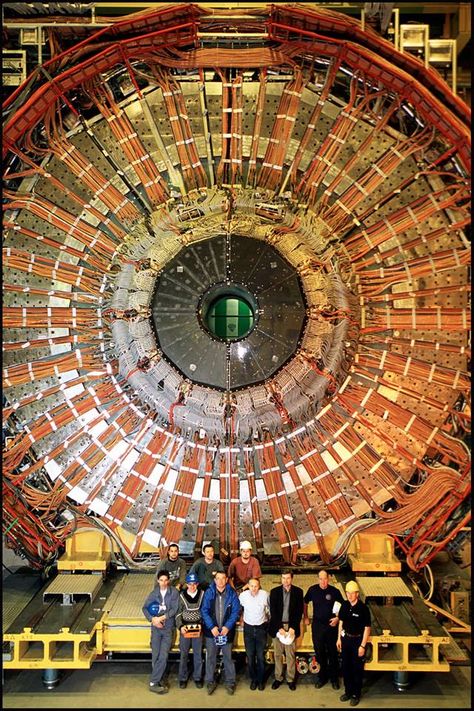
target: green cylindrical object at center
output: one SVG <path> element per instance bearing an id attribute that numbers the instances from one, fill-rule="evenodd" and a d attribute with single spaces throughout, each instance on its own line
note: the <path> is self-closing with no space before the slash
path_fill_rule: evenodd
<path id="1" fill-rule="evenodd" d="M 254 313 L 250 305 L 243 298 L 238 298 L 234 295 L 222 295 L 211 304 L 206 316 L 206 322 L 209 329 L 216 337 L 225 340 L 231 340 L 240 339 L 250 332 L 254 323 Z"/>

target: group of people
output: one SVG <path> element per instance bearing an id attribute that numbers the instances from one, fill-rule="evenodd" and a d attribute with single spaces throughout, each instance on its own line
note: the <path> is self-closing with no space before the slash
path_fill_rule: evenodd
<path id="1" fill-rule="evenodd" d="M 345 689 L 340 699 L 355 707 L 360 701 L 365 651 L 370 632 L 370 611 L 359 598 L 359 589 L 356 581 L 349 581 L 345 588 L 347 600 L 343 599 L 339 589 L 329 584 L 329 574 L 323 570 L 318 573 L 318 582 L 310 587 L 304 595 L 301 588 L 293 584 L 294 571 L 284 569 L 281 574 L 281 584 L 268 592 L 260 588 L 261 569 L 258 559 L 253 556 L 250 541 L 243 541 L 240 546 L 240 555 L 231 561 L 227 574 L 221 561 L 215 557 L 214 547 L 210 544 L 203 546 L 203 556 L 194 562 L 189 572 L 176 544 L 169 545 L 167 557 L 160 562 L 157 573 L 157 585 L 144 602 L 143 613 L 151 625 L 152 671 L 149 690 L 161 694 L 168 692 L 164 677 L 176 627 L 179 631 L 180 656 L 178 678 L 180 688 L 187 688 L 189 656 L 192 649 L 192 675 L 196 687 L 201 688 L 206 684 L 209 696 L 217 689 L 216 668 L 219 649 L 222 655 L 225 686 L 229 694 L 234 694 L 236 686 L 236 669 L 231 653 L 237 626 L 242 624 L 251 690 L 263 690 L 265 686 L 265 655 L 268 636 L 272 637 L 275 669 L 272 689 L 279 689 L 285 678 L 290 690 L 296 690 L 296 640 L 300 636 L 302 619 L 309 626 L 308 607 L 312 605 L 312 638 L 318 671 L 315 686 L 319 689 L 330 681 L 334 689 L 339 689 L 339 652 L 342 657 L 342 672 Z M 204 682 L 202 676 L 202 653 L 204 643 L 206 652 Z"/>

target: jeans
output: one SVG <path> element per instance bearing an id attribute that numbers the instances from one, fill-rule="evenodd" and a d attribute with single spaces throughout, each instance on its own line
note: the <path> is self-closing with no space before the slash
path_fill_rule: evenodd
<path id="1" fill-rule="evenodd" d="M 221 647 L 216 645 L 214 636 L 211 638 L 205 637 L 206 655 L 205 683 L 208 684 L 214 683 L 218 649 L 222 650 L 224 670 L 224 678 L 226 686 L 234 685 L 236 681 L 236 674 L 235 665 L 232 656 L 232 642 L 229 642 Z"/>
<path id="2" fill-rule="evenodd" d="M 179 644 L 180 654 L 179 670 L 178 675 L 179 682 L 187 681 L 188 677 L 188 662 L 190 649 L 192 648 L 193 655 L 193 677 L 194 681 L 200 681 L 202 676 L 202 636 L 191 638 L 186 638 L 180 634 Z"/>
<path id="3" fill-rule="evenodd" d="M 267 641 L 267 626 L 263 625 L 255 626 L 244 623 L 244 642 L 248 663 L 249 676 L 251 681 L 260 684 L 264 682 L 265 664 L 265 649 Z"/>
<path id="4" fill-rule="evenodd" d="M 339 674 L 339 662 L 336 644 L 337 642 L 338 630 L 337 626 L 332 627 L 323 623 L 317 623 L 312 625 L 312 637 L 315 654 L 316 659 L 320 665 L 319 680 L 324 682 L 329 679 L 334 682 L 338 680 Z"/>
<path id="5" fill-rule="evenodd" d="M 171 648 L 176 629 L 159 629 L 152 626 L 151 637 L 152 661 L 152 672 L 150 682 L 156 684 L 161 682 L 167 666 L 169 652 Z"/>

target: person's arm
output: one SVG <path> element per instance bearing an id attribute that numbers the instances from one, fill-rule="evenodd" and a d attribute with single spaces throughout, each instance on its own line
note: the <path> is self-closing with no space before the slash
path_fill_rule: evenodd
<path id="1" fill-rule="evenodd" d="M 228 581 L 234 590 L 235 588 L 234 578 L 235 574 L 235 564 L 233 559 L 229 565 L 228 570 L 227 576 L 228 574 Z"/>
<path id="2" fill-rule="evenodd" d="M 337 640 L 336 645 L 338 651 L 341 652 L 342 646 L 341 635 L 343 628 L 343 623 L 342 619 L 339 618 L 338 632 L 338 636 Z"/>
<path id="3" fill-rule="evenodd" d="M 185 582 L 186 574 L 186 564 L 184 560 L 180 560 L 179 575 L 179 583 L 180 587 L 184 586 Z"/>
<path id="4" fill-rule="evenodd" d="M 282 609 L 283 609 L 281 596 L 282 596 L 281 588 L 273 588 L 270 593 L 270 602 L 269 606 L 270 610 L 270 620 L 271 632 L 272 636 L 275 636 L 277 632 L 283 629 L 281 625 L 282 613 Z"/>
<path id="5" fill-rule="evenodd" d="M 211 613 L 211 608 L 214 604 L 214 598 L 211 593 L 211 589 L 208 588 L 204 594 L 202 606 L 201 611 L 201 616 L 205 627 L 210 630 L 213 636 L 217 636 L 219 633 L 218 627 L 215 624 L 214 619 Z"/>
<path id="6" fill-rule="evenodd" d="M 242 600 L 245 600 L 245 596 L 243 599 L 243 593 L 241 593 L 238 597 L 239 599 L 240 609 L 239 626 L 242 626 L 244 623 L 243 616 L 244 618 L 244 606 Z"/>
<path id="7" fill-rule="evenodd" d="M 192 573 L 197 575 L 199 583 L 202 584 L 204 581 L 201 574 L 200 569 L 200 565 L 199 561 L 195 561 L 191 567 L 189 572 L 190 574 Z"/>
<path id="8" fill-rule="evenodd" d="M 341 606 L 343 602 L 344 601 L 341 593 L 339 589 L 335 587 L 335 601 L 334 605 L 337 601 Z M 329 621 L 329 625 L 333 627 L 336 627 L 339 621 L 339 618 L 338 613 L 334 613 L 334 615 Z"/>
<path id="9" fill-rule="evenodd" d="M 231 599 L 231 609 L 229 617 L 226 621 L 225 625 L 222 629 L 222 634 L 227 634 L 231 630 L 232 630 L 237 623 L 240 617 L 241 605 L 237 594 L 232 590 Z"/>
<path id="10" fill-rule="evenodd" d="M 291 599 L 290 602 L 290 614 L 291 620 L 290 619 L 289 631 L 291 628 L 297 637 L 297 629 L 300 629 L 300 625 L 303 614 L 304 605 L 303 592 L 301 588 L 297 588 L 295 587 L 293 591 L 295 603 L 294 614 L 295 615 L 291 615 Z"/>
<path id="11" fill-rule="evenodd" d="M 184 604 L 183 600 L 180 594 L 179 599 L 178 610 L 176 615 L 175 622 L 177 628 L 180 629 L 184 626 L 183 625 L 182 616 L 184 608 Z"/>
<path id="12" fill-rule="evenodd" d="M 266 595 L 266 600 L 264 610 L 267 624 L 269 622 L 270 618 L 270 611 L 269 594 L 267 591 L 263 591 Z"/>
<path id="13" fill-rule="evenodd" d="M 153 602 L 157 602 L 157 597 L 156 599 L 155 591 L 152 591 L 147 597 L 143 606 L 142 611 L 147 620 L 154 626 L 158 628 L 162 626 L 161 616 L 153 616 L 149 613 L 148 609 L 149 605 Z"/>
<path id="14" fill-rule="evenodd" d="M 153 591 L 147 597 L 143 605 L 142 610 L 143 613 L 147 620 L 147 621 L 151 623 L 152 619 L 152 615 L 149 613 L 148 608 L 152 602 L 156 602 L 156 599 Z"/>
<path id="15" fill-rule="evenodd" d="M 176 616 L 179 606 L 179 601 L 180 599 L 178 591 L 174 588 L 170 588 L 167 595 L 170 595 L 170 602 L 166 611 L 165 619 L 170 619 Z"/>
<path id="16" fill-rule="evenodd" d="M 358 651 L 358 656 L 361 657 L 365 655 L 365 651 L 368 640 L 370 636 L 371 631 L 371 627 L 367 625 L 364 629 L 363 637 Z"/>
<path id="17" fill-rule="evenodd" d="M 253 567 L 253 573 L 252 577 L 260 579 L 262 577 L 262 573 L 260 564 L 257 558 L 253 556 L 252 555 Z"/>
<path id="18" fill-rule="evenodd" d="M 309 625 L 310 622 L 308 614 L 308 603 L 306 602 L 304 602 L 303 610 L 303 614 L 304 620 L 305 625 Z"/>

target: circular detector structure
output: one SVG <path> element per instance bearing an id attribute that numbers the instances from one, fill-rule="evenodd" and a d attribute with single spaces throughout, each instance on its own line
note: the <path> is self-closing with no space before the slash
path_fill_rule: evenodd
<path id="1" fill-rule="evenodd" d="M 99 526 L 118 541 L 128 565 L 140 565 L 140 555 L 177 541 L 186 555 L 214 537 L 235 556 L 240 539 L 251 539 L 260 555 L 281 555 L 289 563 L 305 552 L 328 564 L 341 560 L 354 533 L 366 529 L 394 535 L 412 567 L 421 567 L 467 521 L 469 451 L 464 441 L 470 414 L 469 206 L 470 146 L 468 111 L 437 73 L 346 16 L 311 6 L 262 5 L 257 11 L 223 10 L 218 17 L 195 4 L 163 7 L 110 24 L 71 49 L 51 58 L 8 100 L 4 125 L 4 512 L 8 542 L 38 567 L 52 561 L 75 526 Z M 230 328 L 234 296 L 248 305 L 247 326 Z M 223 303 L 205 300 L 217 283 L 233 287 L 215 294 Z M 223 308 L 226 325 L 221 329 L 214 322 Z"/>

